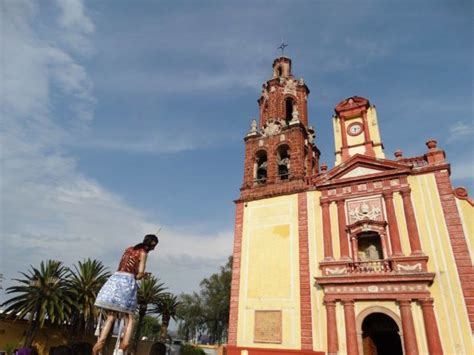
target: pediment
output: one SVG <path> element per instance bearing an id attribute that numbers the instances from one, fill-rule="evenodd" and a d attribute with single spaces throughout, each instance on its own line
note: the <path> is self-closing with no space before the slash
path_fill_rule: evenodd
<path id="1" fill-rule="evenodd" d="M 359 165 L 361 166 L 357 166 L 351 170 L 346 172 L 342 175 L 338 176 L 339 179 L 358 177 L 366 175 L 375 174 L 387 171 L 387 170 L 376 169 L 372 167 L 370 167 Z"/>
<path id="2" fill-rule="evenodd" d="M 322 179 L 321 183 L 329 184 L 361 179 L 385 177 L 392 175 L 397 175 L 410 172 L 411 167 L 405 164 L 390 160 L 373 158 L 363 155 L 357 154 L 345 162 L 340 164 L 329 171 Z"/>

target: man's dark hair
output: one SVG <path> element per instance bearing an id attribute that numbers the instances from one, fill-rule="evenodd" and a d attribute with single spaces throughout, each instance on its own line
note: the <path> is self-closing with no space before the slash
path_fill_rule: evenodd
<path id="1" fill-rule="evenodd" d="M 152 234 L 148 234 L 146 235 L 145 236 L 143 242 L 135 245 L 134 248 L 135 249 L 139 249 L 145 247 L 156 246 L 158 243 L 158 239 L 156 235 Z"/>

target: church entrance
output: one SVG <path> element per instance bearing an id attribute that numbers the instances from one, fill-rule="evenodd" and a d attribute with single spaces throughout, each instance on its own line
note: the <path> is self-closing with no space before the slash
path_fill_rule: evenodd
<path id="1" fill-rule="evenodd" d="M 382 313 L 372 313 L 366 316 L 362 324 L 362 333 L 363 355 L 403 355 L 402 346 L 398 327 L 395 321 L 387 315 Z"/>

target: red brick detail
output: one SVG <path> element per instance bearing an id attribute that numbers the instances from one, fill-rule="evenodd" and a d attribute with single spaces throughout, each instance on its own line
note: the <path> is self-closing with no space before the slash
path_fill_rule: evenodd
<path id="1" fill-rule="evenodd" d="M 239 294 L 240 284 L 241 249 L 243 226 L 244 203 L 236 203 L 236 212 L 234 236 L 233 259 L 232 271 L 231 290 L 228 337 L 228 344 L 235 346 L 237 341 L 238 315 Z"/>
<path id="2" fill-rule="evenodd" d="M 439 335 L 438 327 L 433 307 L 433 299 L 428 298 L 419 301 L 422 309 L 425 328 L 425 332 L 428 346 L 429 353 L 442 355 L 443 351 L 441 341 Z"/>
<path id="3" fill-rule="evenodd" d="M 306 193 L 298 193 L 298 220 L 299 242 L 299 257 L 300 289 L 300 306 L 301 328 L 301 346 L 302 350 L 313 350 L 311 306 L 311 283 L 309 267 L 309 255 L 308 232 L 308 222 L 307 199 Z"/>
<path id="4" fill-rule="evenodd" d="M 471 326 L 471 329 L 474 333 L 474 293 L 473 289 L 474 281 L 474 271 L 473 262 L 467 252 L 468 248 L 467 242 L 463 231 L 461 218 L 457 207 L 448 171 L 435 171 L 435 177 L 440 197 L 442 207 L 452 249 L 466 305 L 468 315 Z"/>
<path id="5" fill-rule="evenodd" d="M 464 187 L 458 187 L 453 190 L 453 193 L 457 198 L 468 201 L 471 206 L 474 206 L 474 200 L 470 198 L 467 189 Z"/>
<path id="6" fill-rule="evenodd" d="M 357 336 L 354 305 L 354 300 L 343 300 L 344 311 L 344 315 L 346 332 L 346 337 L 347 355 L 358 355 L 358 351 Z"/>
<path id="7" fill-rule="evenodd" d="M 325 353 L 321 351 L 304 350 L 290 349 L 278 349 L 264 348 L 246 347 L 226 346 L 227 355 L 241 355 L 241 350 L 247 350 L 249 355 L 270 355 L 268 354 L 275 355 L 293 354 L 304 355 L 325 355 Z"/>
<path id="8" fill-rule="evenodd" d="M 338 221 L 339 231 L 339 239 L 340 247 L 341 259 L 349 259 L 349 244 L 346 229 L 346 221 L 345 204 L 345 200 L 336 200 L 337 208 Z"/>
<path id="9" fill-rule="evenodd" d="M 413 319 L 411 308 L 411 300 L 399 300 L 399 305 L 401 317 L 402 325 L 403 337 L 404 341 L 403 342 L 405 354 L 410 355 L 418 355 L 418 350 L 416 338 L 416 334 Z"/>

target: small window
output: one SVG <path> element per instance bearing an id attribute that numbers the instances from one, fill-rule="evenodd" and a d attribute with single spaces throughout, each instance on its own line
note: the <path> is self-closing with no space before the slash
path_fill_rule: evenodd
<path id="1" fill-rule="evenodd" d="M 282 76 L 282 68 L 279 66 L 277 69 L 277 74 L 279 77 Z"/>
<path id="2" fill-rule="evenodd" d="M 281 180 L 285 180 L 289 179 L 290 169 L 290 154 L 289 147 L 286 145 L 282 145 L 284 146 L 279 147 L 277 153 L 278 175 L 280 179 Z"/>
<path id="3" fill-rule="evenodd" d="M 368 233 L 362 234 L 358 237 L 358 257 L 359 261 L 368 261 L 379 260 L 383 259 L 383 255 L 381 242 L 380 237 L 377 233 Z"/>
<path id="4" fill-rule="evenodd" d="M 265 184 L 267 179 L 267 157 L 266 152 L 262 151 L 256 154 L 254 169 L 254 178 L 256 183 L 259 184 Z"/>

